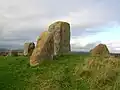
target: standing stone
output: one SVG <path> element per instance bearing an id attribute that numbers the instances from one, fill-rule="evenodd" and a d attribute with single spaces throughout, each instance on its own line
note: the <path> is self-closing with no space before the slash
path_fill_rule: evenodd
<path id="1" fill-rule="evenodd" d="M 9 50 L 7 57 L 8 56 L 18 56 L 18 52 L 14 50 Z"/>
<path id="2" fill-rule="evenodd" d="M 28 56 L 31 56 L 35 47 L 35 45 L 32 41 L 29 45 L 28 52 Z"/>
<path id="3" fill-rule="evenodd" d="M 54 43 L 52 42 L 54 42 L 53 38 L 53 34 L 51 32 L 45 31 L 44 31 L 41 35 L 37 42 L 36 46 L 30 58 L 30 64 L 31 66 L 35 66 L 39 64 L 41 60 L 52 60 L 53 59 L 54 49 Z"/>
<path id="4" fill-rule="evenodd" d="M 54 35 L 54 55 L 59 55 L 65 53 L 69 53 L 67 52 L 71 51 L 70 46 L 70 24 L 66 22 L 58 21 L 50 25 L 48 31 L 53 33 Z"/>
<path id="5" fill-rule="evenodd" d="M 28 51 L 29 43 L 24 43 L 24 56 L 27 56 L 28 55 Z"/>
<path id="6" fill-rule="evenodd" d="M 30 43 L 25 43 L 24 46 L 24 55 L 27 56 L 31 56 L 33 51 L 35 47 L 35 44 L 32 42 L 28 42 Z"/>
<path id="7" fill-rule="evenodd" d="M 9 50 L 8 52 L 8 56 L 12 56 L 12 50 Z"/>
<path id="8" fill-rule="evenodd" d="M 92 56 L 108 56 L 109 55 L 109 51 L 106 45 L 104 44 L 101 44 L 97 45 L 94 49 L 90 50 L 92 51 L 90 52 Z"/>

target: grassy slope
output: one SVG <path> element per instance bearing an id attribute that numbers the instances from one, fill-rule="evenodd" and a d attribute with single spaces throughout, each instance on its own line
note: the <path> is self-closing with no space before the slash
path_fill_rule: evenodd
<path id="1" fill-rule="evenodd" d="M 90 90 L 86 87 L 90 86 L 83 80 L 79 80 L 79 77 L 76 77 L 76 75 L 74 75 L 74 70 L 77 64 L 79 64 L 83 62 L 86 55 L 81 55 L 75 54 L 77 55 L 67 55 L 63 57 L 61 57 L 57 60 L 53 61 L 45 62 L 41 65 L 37 67 L 33 68 L 29 66 L 29 59 L 26 57 L 7 57 L 5 60 L 4 57 L 0 57 L 0 90 Z"/>

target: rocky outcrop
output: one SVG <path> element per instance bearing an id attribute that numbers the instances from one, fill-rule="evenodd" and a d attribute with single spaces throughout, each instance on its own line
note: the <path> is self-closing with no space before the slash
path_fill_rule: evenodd
<path id="1" fill-rule="evenodd" d="M 68 53 L 70 50 L 70 24 L 66 22 L 59 21 L 57 22 L 56 22 L 50 25 L 48 31 L 53 33 L 54 37 L 53 36 L 54 40 L 54 55 L 63 54 L 64 53 Z"/>
<path id="2" fill-rule="evenodd" d="M 94 56 L 108 56 L 109 55 L 109 51 L 106 45 L 104 44 L 100 44 L 98 45 L 90 51 L 91 55 Z"/>
<path id="3" fill-rule="evenodd" d="M 53 34 L 51 32 L 45 31 L 40 35 L 40 37 L 37 42 L 36 46 L 30 58 L 30 64 L 31 66 L 35 66 L 39 64 L 41 62 L 39 61 L 46 60 L 50 60 L 51 59 L 52 60 L 53 59 L 54 49 L 54 45 Z"/>

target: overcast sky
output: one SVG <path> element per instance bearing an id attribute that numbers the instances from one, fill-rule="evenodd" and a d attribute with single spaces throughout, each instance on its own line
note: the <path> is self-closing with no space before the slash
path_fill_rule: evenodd
<path id="1" fill-rule="evenodd" d="M 37 36 L 42 32 L 46 30 L 50 24 L 56 21 L 61 20 L 69 22 L 71 26 L 71 47 L 73 51 L 88 51 L 92 48 L 96 46 L 97 44 L 102 43 L 106 44 L 111 52 L 120 52 L 120 0 L 0 0 L 0 47 L 18 48 L 23 46 L 24 42 L 30 41 L 34 41 L 35 42 Z"/>

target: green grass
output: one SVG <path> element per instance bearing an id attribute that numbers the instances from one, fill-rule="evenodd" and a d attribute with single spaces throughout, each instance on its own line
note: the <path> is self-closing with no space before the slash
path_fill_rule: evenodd
<path id="1" fill-rule="evenodd" d="M 29 64 L 29 58 L 25 57 L 10 57 L 4 58 L 6 57 L 0 57 L 0 90 L 90 90 L 87 88 L 88 84 L 83 80 L 79 80 L 74 74 L 74 69 L 77 64 L 83 62 L 85 57 L 88 57 L 85 55 L 71 54 L 73 55 L 67 55 L 59 57 L 57 60 L 51 61 L 46 61 L 44 62 L 40 65 L 36 67 L 30 67 Z"/>
<path id="2" fill-rule="evenodd" d="M 48 60 L 45 61 L 40 65 L 36 67 L 30 67 L 29 64 L 29 58 L 27 57 L 4 57 L 0 57 L 0 90 L 120 90 L 120 59 L 118 58 L 106 58 L 100 57 L 102 58 L 96 57 L 89 57 L 88 55 L 82 54 L 71 54 L 63 56 L 62 56 L 55 60 L 48 61 Z"/>

